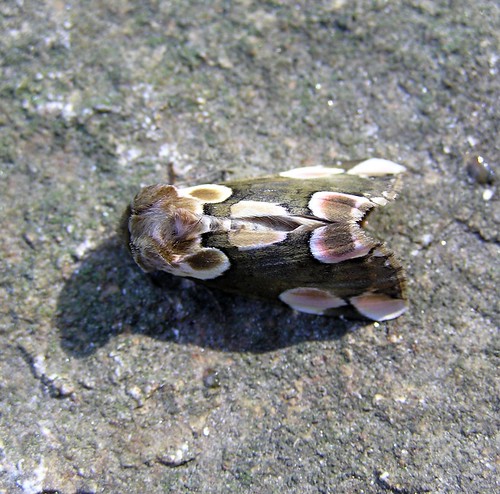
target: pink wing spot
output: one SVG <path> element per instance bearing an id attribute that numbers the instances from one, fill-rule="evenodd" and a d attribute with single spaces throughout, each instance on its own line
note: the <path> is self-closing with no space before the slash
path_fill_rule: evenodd
<path id="1" fill-rule="evenodd" d="M 347 260 L 366 256 L 374 246 L 373 242 L 368 239 L 357 225 L 350 228 L 345 225 L 329 225 L 315 230 L 312 235 L 310 241 L 310 249 L 314 258 L 321 262 L 329 264 L 339 263 Z"/>
<path id="2" fill-rule="evenodd" d="M 309 208 L 315 216 L 332 221 L 348 221 L 359 222 L 368 210 L 373 207 L 371 201 L 364 197 L 334 192 L 321 191 L 313 194 L 308 205 Z"/>
<path id="3" fill-rule="evenodd" d="M 408 309 L 405 301 L 401 299 L 395 299 L 384 294 L 372 293 L 363 293 L 365 294 L 350 298 L 350 302 L 356 309 L 362 315 L 373 320 L 382 321 L 393 319 L 399 317 Z"/>
<path id="4" fill-rule="evenodd" d="M 366 160 L 359 163 L 349 170 L 348 169 L 347 174 L 360 176 L 363 177 L 374 177 L 388 175 L 396 175 L 406 171 L 405 167 L 389 160 L 377 158 L 372 158 L 367 160 Z"/>
<path id="5" fill-rule="evenodd" d="M 320 315 L 329 309 L 341 307 L 348 304 L 342 299 L 333 295 L 328 291 L 315 288 L 303 287 L 291 289 L 282 292 L 279 296 L 280 300 L 291 307 L 293 309 L 301 312 Z"/>

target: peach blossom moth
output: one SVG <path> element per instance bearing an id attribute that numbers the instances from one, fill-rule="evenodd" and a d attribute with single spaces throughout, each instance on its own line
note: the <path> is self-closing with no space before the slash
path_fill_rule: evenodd
<path id="1" fill-rule="evenodd" d="M 161 271 L 202 281 L 208 285 L 234 292 L 282 301 L 293 309 L 310 314 L 360 316 L 377 321 L 393 319 L 404 313 L 407 307 L 405 280 L 402 268 L 395 256 L 384 244 L 368 237 L 361 225 L 371 210 L 395 198 L 403 166 L 387 160 L 372 158 L 366 160 L 340 163 L 334 166 L 320 165 L 294 169 L 272 176 L 182 188 L 166 184 L 153 185 L 143 188 L 134 199 L 124 215 L 123 225 L 129 248 L 136 263 L 146 272 Z"/>

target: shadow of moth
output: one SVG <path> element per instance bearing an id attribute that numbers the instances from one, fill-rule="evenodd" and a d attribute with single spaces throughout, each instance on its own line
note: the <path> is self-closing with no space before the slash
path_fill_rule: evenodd
<path id="1" fill-rule="evenodd" d="M 362 228 L 364 219 L 373 208 L 383 206 L 396 197 L 400 175 L 406 168 L 391 161 L 373 158 L 368 160 L 342 163 L 335 166 L 314 166 L 294 169 L 271 176 L 216 184 L 206 184 L 183 188 L 162 184 L 145 187 L 138 193 L 125 213 L 122 224 L 133 259 L 146 272 L 163 271 L 174 275 L 191 278 L 228 291 L 282 301 L 293 309 L 310 314 L 360 316 L 377 321 L 393 319 L 404 313 L 407 307 L 404 276 L 401 265 L 392 252 L 384 244 L 369 237 Z"/>

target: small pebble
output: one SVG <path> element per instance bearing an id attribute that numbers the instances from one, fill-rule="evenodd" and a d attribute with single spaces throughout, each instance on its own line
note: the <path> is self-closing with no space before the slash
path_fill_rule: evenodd
<path id="1" fill-rule="evenodd" d="M 478 183 L 483 185 L 488 184 L 490 185 L 494 183 L 495 179 L 496 179 L 494 171 L 490 164 L 481 156 L 477 155 L 473 156 L 466 157 L 466 163 L 467 171 L 470 177 Z"/>

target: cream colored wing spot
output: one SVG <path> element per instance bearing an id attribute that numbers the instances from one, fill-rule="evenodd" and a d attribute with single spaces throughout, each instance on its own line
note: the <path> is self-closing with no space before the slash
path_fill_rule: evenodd
<path id="1" fill-rule="evenodd" d="M 262 248 L 277 243 L 281 242 L 286 239 L 288 233 L 280 231 L 265 230 L 261 231 L 257 230 L 254 231 L 250 230 L 235 230 L 228 233 L 228 239 L 230 243 L 241 251 Z"/>
<path id="2" fill-rule="evenodd" d="M 247 201 L 243 200 L 231 206 L 230 211 L 231 217 L 236 218 L 267 216 L 286 216 L 289 214 L 286 208 L 275 203 L 272 203 L 260 201 Z"/>
<path id="3" fill-rule="evenodd" d="M 330 167 L 326 167 L 322 165 L 315 165 L 317 166 L 303 167 L 297 168 L 286 171 L 279 174 L 279 176 L 286 178 L 299 179 L 318 179 L 331 177 L 331 176 L 344 173 L 346 171 L 340 168 Z"/>
<path id="4" fill-rule="evenodd" d="M 214 279 L 223 274 L 230 266 L 230 262 L 227 256 L 220 250 L 213 248 L 202 248 L 196 253 L 186 257 L 181 262 L 167 270 L 172 274 L 185 277 L 187 276 L 202 280 Z"/>
<path id="5" fill-rule="evenodd" d="M 374 158 L 369 159 L 359 163 L 347 171 L 347 174 L 360 176 L 361 177 L 374 177 L 388 175 L 396 175 L 407 171 L 405 167 L 389 160 Z"/>
<path id="6" fill-rule="evenodd" d="M 205 184 L 201 185 L 180 189 L 178 194 L 181 196 L 194 198 L 204 203 L 220 203 L 228 199 L 232 194 L 232 189 L 226 186 L 213 184 Z"/>
<path id="7" fill-rule="evenodd" d="M 373 320 L 382 321 L 393 319 L 398 317 L 404 313 L 407 309 L 407 305 L 405 301 L 401 299 L 395 299 L 384 294 L 372 293 L 363 293 L 365 294 L 350 298 L 350 302 L 356 309 L 362 315 Z"/>
<path id="8" fill-rule="evenodd" d="M 291 289 L 282 292 L 279 296 L 280 300 L 291 307 L 293 309 L 305 313 L 322 315 L 327 309 L 339 308 L 348 304 L 342 299 L 333 295 L 328 291 L 315 288 L 303 287 Z"/>

